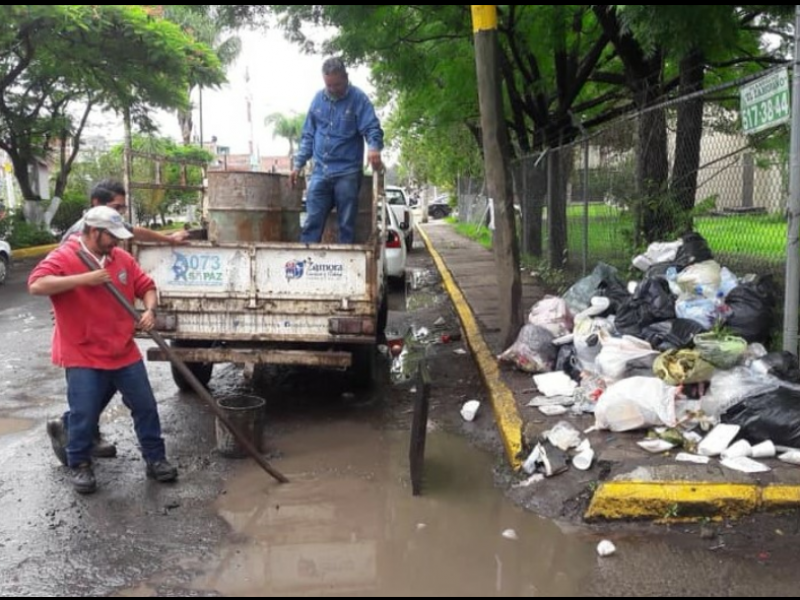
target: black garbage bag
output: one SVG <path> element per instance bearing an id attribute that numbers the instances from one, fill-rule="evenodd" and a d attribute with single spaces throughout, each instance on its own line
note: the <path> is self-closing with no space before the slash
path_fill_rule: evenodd
<path id="1" fill-rule="evenodd" d="M 610 301 L 610 305 L 608 311 L 599 316 L 606 317 L 613 315 L 618 315 L 622 306 L 628 302 L 631 298 L 626 286 L 616 275 L 603 279 L 598 286 L 596 296 L 601 297 L 607 297 Z"/>
<path id="2" fill-rule="evenodd" d="M 722 422 L 733 425 L 738 425 L 743 428 L 739 437 L 748 441 L 752 444 L 758 444 L 770 440 L 776 445 L 796 448 L 800 447 L 800 393 L 786 388 L 780 388 L 775 391 L 755 398 L 751 398 L 730 409 L 722 418 Z"/>
<path id="3" fill-rule="evenodd" d="M 669 262 L 667 263 L 660 263 L 652 266 L 647 272 L 645 278 L 650 279 L 660 278 L 665 279 L 667 278 L 667 273 L 674 268 L 678 274 L 683 270 L 683 267 L 674 262 Z"/>
<path id="4" fill-rule="evenodd" d="M 733 289 L 726 299 L 726 303 L 730 309 L 730 313 L 725 323 L 731 334 L 743 338 L 750 343 L 760 343 L 768 346 L 769 344 L 777 306 L 777 295 L 775 283 L 771 275 L 767 275 L 758 278 L 753 282 L 742 284 Z"/>
<path id="5" fill-rule="evenodd" d="M 614 281 L 624 288 L 624 284 L 619 278 L 617 269 L 604 263 L 599 263 L 590 275 L 580 280 L 567 291 L 563 297 L 573 315 L 574 316 L 590 307 L 592 298 L 602 294 L 598 294 L 598 289 L 606 289 L 608 282 L 612 282 L 612 288 L 617 289 Z"/>
<path id="6" fill-rule="evenodd" d="M 560 347 L 556 363 L 556 371 L 561 371 L 567 374 L 570 378 L 579 383 L 581 382 L 581 365 L 578 359 L 576 350 L 574 344 L 569 344 Z"/>
<path id="7" fill-rule="evenodd" d="M 637 290 L 635 295 L 618 310 L 615 325 L 618 331 L 623 334 L 641 337 L 644 329 L 655 323 L 676 319 L 675 306 L 677 298 L 671 293 L 667 280 L 659 278 L 645 279 Z"/>
<path id="8" fill-rule="evenodd" d="M 655 323 L 645 328 L 642 333 L 642 339 L 646 340 L 656 350 L 663 352 L 680 349 L 689 349 L 693 347 L 693 341 L 695 336 L 706 331 L 699 323 L 692 320 L 686 319 L 676 319 L 674 320 Z"/>
<path id="9" fill-rule="evenodd" d="M 678 251 L 675 262 L 679 265 L 680 270 L 695 264 L 713 260 L 714 256 L 707 242 L 703 236 L 696 232 L 692 232 L 683 236 L 683 245 Z"/>
<path id="10" fill-rule="evenodd" d="M 800 363 L 798 363 L 798 358 L 789 352 L 785 351 L 781 353 L 772 353 L 756 362 L 759 366 L 764 368 L 770 374 L 784 381 L 795 384 L 800 384 Z"/>

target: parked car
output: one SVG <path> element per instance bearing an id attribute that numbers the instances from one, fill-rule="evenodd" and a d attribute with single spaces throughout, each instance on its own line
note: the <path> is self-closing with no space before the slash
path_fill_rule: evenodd
<path id="1" fill-rule="evenodd" d="M 386 207 L 385 213 L 387 221 L 386 226 L 387 237 L 386 238 L 386 273 L 388 278 L 397 282 L 403 282 L 405 279 L 405 273 L 407 257 L 407 248 L 403 229 L 400 226 L 395 212 Z"/>
<path id="2" fill-rule="evenodd" d="M 452 208 L 449 203 L 451 197 L 447 194 L 436 197 L 428 206 L 428 216 L 435 219 L 439 219 L 447 217 L 452 213 Z"/>
<path id="3" fill-rule="evenodd" d="M 397 186 L 386 186 L 385 191 L 387 202 L 390 208 L 395 215 L 400 228 L 404 231 L 406 246 L 409 252 L 413 249 L 414 235 L 414 229 L 415 225 L 412 210 L 411 198 L 405 189 Z"/>
<path id="4" fill-rule="evenodd" d="M 10 246 L 7 242 L 0 240 L 0 285 L 4 284 L 7 278 L 9 270 L 12 254 Z"/>

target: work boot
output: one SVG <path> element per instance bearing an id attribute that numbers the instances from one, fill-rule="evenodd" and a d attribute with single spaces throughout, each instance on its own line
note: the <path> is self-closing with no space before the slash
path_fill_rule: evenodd
<path id="1" fill-rule="evenodd" d="M 177 468 L 169 463 L 165 458 L 161 460 L 147 463 L 146 470 L 147 477 L 163 483 L 175 481 L 178 476 L 178 472 Z"/>
<path id="2" fill-rule="evenodd" d="M 62 465 L 67 466 L 67 455 L 66 448 L 68 441 L 68 437 L 66 429 L 61 419 L 55 419 L 47 422 L 46 428 L 48 436 L 50 439 L 53 451 L 59 461 Z"/>
<path id="3" fill-rule="evenodd" d="M 75 491 L 81 494 L 91 494 L 95 492 L 97 487 L 95 477 L 91 463 L 83 463 L 71 469 L 70 479 Z"/>
<path id="4" fill-rule="evenodd" d="M 98 458 L 115 458 L 117 455 L 117 449 L 115 444 L 106 440 L 98 430 L 93 439 L 92 456 Z"/>

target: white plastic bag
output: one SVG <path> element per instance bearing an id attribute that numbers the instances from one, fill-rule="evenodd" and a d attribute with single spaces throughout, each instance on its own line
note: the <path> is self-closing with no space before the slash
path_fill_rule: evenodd
<path id="1" fill-rule="evenodd" d="M 646 369 L 648 362 L 650 368 L 659 354 L 649 343 L 631 336 L 625 336 L 621 338 L 616 338 L 601 332 L 600 337 L 602 348 L 595 362 L 595 371 L 609 382 L 619 381 L 627 376 L 630 366 L 636 363 L 641 363 L 642 367 Z"/>
<path id="2" fill-rule="evenodd" d="M 527 325 L 522 328 L 515 343 L 501 355 L 497 358 L 502 362 L 510 363 L 523 371 L 531 373 L 540 373 L 551 372 L 554 368 L 557 356 L 557 350 L 553 343 L 554 336 L 550 331 L 533 325 Z"/>
<path id="3" fill-rule="evenodd" d="M 644 272 L 656 264 L 669 263 L 675 262 L 679 250 L 683 245 L 683 240 L 677 240 L 679 241 L 666 243 L 662 242 L 651 244 L 646 253 L 635 258 L 632 264 Z"/>
<path id="4" fill-rule="evenodd" d="M 528 320 L 529 324 L 544 328 L 548 330 L 557 338 L 567 335 L 572 331 L 572 321 L 566 301 L 560 298 L 552 296 L 547 296 L 535 305 L 531 311 Z"/>
<path id="5" fill-rule="evenodd" d="M 696 290 L 700 288 L 706 298 L 714 299 L 719 291 L 722 279 L 721 273 L 722 267 L 715 261 L 707 261 L 689 266 L 678 275 L 677 282 L 684 294 L 688 296 L 694 296 Z"/>
<path id="6" fill-rule="evenodd" d="M 609 430 L 615 432 L 625 432 L 644 428 L 662 426 L 673 427 L 677 425 L 675 406 L 675 399 L 678 393 L 678 388 L 672 387 L 655 378 L 636 377 L 611 385 L 600 398 L 595 411 L 596 427 L 601 430 Z"/>

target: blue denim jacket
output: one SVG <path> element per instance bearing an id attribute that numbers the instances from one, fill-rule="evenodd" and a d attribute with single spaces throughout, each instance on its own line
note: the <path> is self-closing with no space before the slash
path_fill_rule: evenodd
<path id="1" fill-rule="evenodd" d="M 338 100 L 331 99 L 325 90 L 320 91 L 313 100 L 303 128 L 300 146 L 294 158 L 294 168 L 300 170 L 313 155 L 314 161 L 314 174 L 332 177 L 360 172 L 364 166 L 364 138 L 371 150 L 382 150 L 384 134 L 373 106 L 365 93 L 351 84 L 345 96 Z"/>

